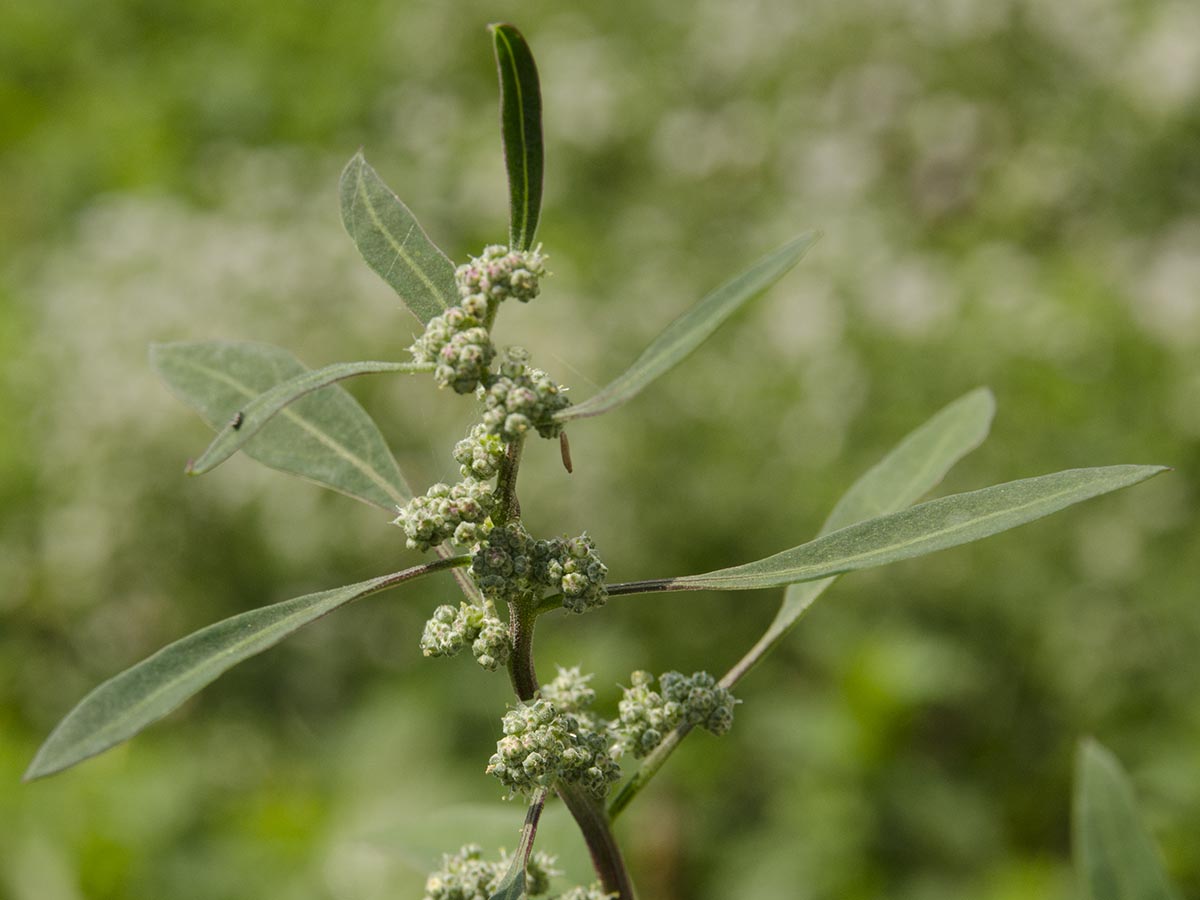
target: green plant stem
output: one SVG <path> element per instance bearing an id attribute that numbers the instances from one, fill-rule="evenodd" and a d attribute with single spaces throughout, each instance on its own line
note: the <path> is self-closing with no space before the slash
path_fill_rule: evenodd
<path id="1" fill-rule="evenodd" d="M 536 617 L 536 610 L 531 603 L 515 602 L 509 608 L 509 628 L 512 647 L 509 663 L 509 671 L 514 690 L 518 698 L 525 702 L 532 701 L 537 692 L 539 686 L 532 654 L 532 642 Z"/>
<path id="2" fill-rule="evenodd" d="M 498 300 L 494 298 L 489 298 L 483 326 L 490 334 L 493 328 L 500 304 Z"/>
<path id="3" fill-rule="evenodd" d="M 606 590 L 609 597 L 650 593 L 691 590 L 698 589 L 684 583 L 680 583 L 678 579 L 654 579 L 634 582 L 630 582 L 607 585 Z M 539 614 L 562 608 L 562 593 L 548 595 L 540 599 L 537 606 L 537 610 Z"/>
<path id="4" fill-rule="evenodd" d="M 500 467 L 497 483 L 497 493 L 499 497 L 496 509 L 492 516 L 495 527 L 502 527 L 512 519 L 520 517 L 520 508 L 516 493 L 517 478 L 525 439 L 523 435 L 507 445 L 504 458 Z"/>
<path id="5" fill-rule="evenodd" d="M 607 814 L 610 820 L 615 820 L 654 776 L 683 739 L 691 730 L 691 725 L 684 724 L 669 732 L 652 752 L 646 756 L 639 768 L 621 788 L 608 806 Z"/>

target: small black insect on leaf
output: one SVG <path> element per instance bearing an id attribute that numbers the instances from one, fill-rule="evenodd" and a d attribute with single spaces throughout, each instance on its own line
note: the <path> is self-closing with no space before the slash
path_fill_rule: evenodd
<path id="1" fill-rule="evenodd" d="M 244 415 L 242 411 L 238 411 L 232 418 L 230 422 L 230 427 L 236 431 L 242 426 L 244 419 Z"/>

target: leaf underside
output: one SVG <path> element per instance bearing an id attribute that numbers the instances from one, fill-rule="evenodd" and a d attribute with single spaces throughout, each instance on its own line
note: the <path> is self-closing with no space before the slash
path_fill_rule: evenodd
<path id="1" fill-rule="evenodd" d="M 234 665 L 277 644 L 298 629 L 348 603 L 400 583 L 446 567 L 445 562 L 426 565 L 352 585 L 307 595 L 246 612 L 209 626 L 175 642 L 95 688 L 61 721 L 39 750 L 24 776 L 26 781 L 56 773 L 128 739 L 173 710 Z"/>
<path id="2" fill-rule="evenodd" d="M 598 415 L 625 403 L 688 356 L 741 306 L 762 294 L 794 266 L 819 236 L 809 231 L 758 261 L 754 266 L 710 293 L 664 329 L 627 370 L 591 397 L 556 414 L 555 419 L 561 422 Z"/>
<path id="3" fill-rule="evenodd" d="M 359 151 L 345 167 L 340 180 L 341 213 L 344 226 L 368 265 L 393 288 L 413 314 L 424 324 L 458 303 L 454 264 L 430 239 L 406 205 L 392 192 Z"/>
<path id="4" fill-rule="evenodd" d="M 245 453 L 263 464 L 299 476 L 391 512 L 413 496 L 376 425 L 357 401 L 339 386 L 332 385 L 302 397 L 277 414 L 243 446 Z M 151 363 L 173 392 L 196 411 L 216 432 L 227 428 L 252 400 L 279 384 L 310 373 L 290 352 L 267 344 L 213 341 L 207 342 L 158 344 L 151 347 Z"/>
<path id="5" fill-rule="evenodd" d="M 1073 815 L 1074 848 L 1078 878 L 1092 900 L 1177 900 L 1177 895 L 1167 878 L 1154 842 L 1139 815 L 1132 785 L 1115 756 L 1095 741 L 1085 740 L 1080 745 L 1076 760 L 1076 785 Z"/>
<path id="6" fill-rule="evenodd" d="M 223 426 L 203 454 L 189 466 L 189 472 L 196 475 L 204 474 L 229 458 L 251 439 L 277 414 L 301 397 L 345 379 L 359 375 L 419 371 L 423 368 L 415 364 L 375 361 L 338 363 L 302 373 L 276 385 L 248 402 Z"/>
<path id="7" fill-rule="evenodd" d="M 532 247 L 540 214 L 542 196 L 544 157 L 539 77 L 533 56 L 523 36 L 514 26 L 507 24 L 491 25 L 500 86 L 500 118 L 502 142 L 509 186 L 510 208 L 510 247 L 526 251 Z"/>

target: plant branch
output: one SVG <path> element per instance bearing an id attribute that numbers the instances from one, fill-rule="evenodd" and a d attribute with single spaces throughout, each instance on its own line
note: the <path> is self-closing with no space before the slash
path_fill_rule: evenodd
<path id="1" fill-rule="evenodd" d="M 611 828 L 611 822 L 602 804 L 588 795 L 578 786 L 560 780 L 556 786 L 557 793 L 570 811 L 582 833 L 589 850 L 594 868 L 606 892 L 616 894 L 619 900 L 635 900 L 635 893 L 619 847 Z"/>
<path id="2" fill-rule="evenodd" d="M 693 727 L 685 723 L 668 733 L 654 750 L 646 756 L 639 768 L 621 788 L 608 806 L 608 817 L 614 821 L 620 814 L 655 775 L 682 740 L 689 734 Z"/>
<path id="3" fill-rule="evenodd" d="M 693 729 L 691 725 L 682 723 L 666 735 L 660 744 L 646 757 L 639 768 L 624 785 L 608 806 L 608 815 L 614 821 L 655 775 L 674 751 Z M 785 629 L 777 631 L 768 631 L 759 640 L 720 680 L 721 687 L 730 690 L 768 653 L 774 649 L 791 630 Z"/>
<path id="4" fill-rule="evenodd" d="M 452 556 L 409 568 L 386 577 L 370 590 L 370 594 L 377 593 L 416 577 L 449 568 L 459 568 L 470 565 L 472 556 L 465 555 Z"/>
<path id="5" fill-rule="evenodd" d="M 452 573 L 460 588 L 469 601 L 474 605 L 482 605 L 483 599 L 476 585 L 467 572 L 463 571 L 464 566 L 469 564 L 470 556 L 466 565 L 461 564 L 454 568 Z M 437 546 L 434 550 L 441 559 L 446 560 L 457 557 L 451 544 L 447 541 Z"/>

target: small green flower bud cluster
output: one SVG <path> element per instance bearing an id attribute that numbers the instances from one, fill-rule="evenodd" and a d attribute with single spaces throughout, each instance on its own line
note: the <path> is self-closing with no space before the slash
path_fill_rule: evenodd
<path id="1" fill-rule="evenodd" d="M 562 430 L 562 424 L 554 421 L 553 415 L 571 404 L 563 389 L 545 371 L 528 366 L 528 353 L 520 347 L 509 347 L 501 358 L 499 374 L 486 383 L 481 393 L 485 406 L 482 421 L 490 433 L 497 435 L 506 443 L 512 442 L 533 428 L 544 438 L 558 437 Z"/>
<path id="2" fill-rule="evenodd" d="M 472 393 L 489 375 L 489 369 L 495 356 L 495 348 L 481 318 L 461 307 L 452 307 L 441 315 L 433 318 L 428 322 L 424 333 L 410 348 L 414 361 L 435 364 L 434 377 L 440 387 L 451 386 L 458 394 Z"/>
<path id="3" fill-rule="evenodd" d="M 677 672 L 666 672 L 658 679 L 660 691 L 653 690 L 654 678 L 649 672 L 638 671 L 631 674 L 631 686 L 625 689 L 623 698 L 618 704 L 619 718 L 610 726 L 617 740 L 616 752 L 629 751 L 636 757 L 643 757 L 657 747 L 667 733 L 682 724 L 702 727 L 716 735 L 726 734 L 732 724 L 734 707 L 738 701 L 707 672 L 698 672 L 689 677 Z"/>
<path id="4" fill-rule="evenodd" d="M 431 874 L 426 881 L 424 900 L 489 900 L 497 890 L 511 862 L 511 857 L 502 852 L 499 861 L 491 862 L 483 860 L 481 846 L 474 844 L 464 845 L 456 854 L 443 854 L 441 870 Z M 532 854 L 526 865 L 526 895 L 539 896 L 548 892 L 551 877 L 562 873 L 552 868 L 556 859 L 540 851 Z"/>
<path id="5" fill-rule="evenodd" d="M 408 548 L 425 551 L 450 538 L 463 545 L 473 544 L 484 536 L 488 530 L 487 517 L 495 503 L 492 486 L 468 477 L 452 487 L 441 483 L 433 485 L 423 497 L 417 497 L 401 508 L 394 522 L 405 530 Z"/>
<path id="6" fill-rule="evenodd" d="M 496 614 L 494 605 L 486 602 L 484 608 L 462 602 L 457 609 L 450 605 L 439 606 L 425 625 L 420 642 L 421 651 L 426 657 L 454 656 L 468 646 L 479 664 L 489 670 L 494 670 L 507 662 L 511 651 L 511 643 L 507 628 Z"/>
<path id="7" fill-rule="evenodd" d="M 582 675 L 578 666 L 567 669 L 559 666 L 556 679 L 540 687 L 540 696 L 549 701 L 559 710 L 570 713 L 578 713 L 591 706 L 596 697 L 596 692 L 588 684 L 593 675 Z"/>
<path id="8" fill-rule="evenodd" d="M 470 572 L 475 582 L 486 597 L 507 602 L 519 596 L 528 595 L 533 589 L 532 577 L 531 553 L 536 542 L 519 522 L 511 522 L 500 528 L 494 528 L 476 548 L 472 560 Z"/>
<path id="9" fill-rule="evenodd" d="M 519 522 L 512 522 L 502 528 L 492 529 L 479 543 L 472 560 L 471 573 L 484 595 L 491 599 L 509 601 L 515 597 L 532 595 L 546 589 L 562 592 L 564 609 L 579 613 L 604 605 L 608 596 L 604 581 L 608 569 L 601 561 L 587 533 L 570 539 L 534 540 Z"/>
<path id="10" fill-rule="evenodd" d="M 431 874 L 426 880 L 424 900 L 488 900 L 499 886 L 503 871 L 497 863 L 484 861 L 482 857 L 482 848 L 477 844 L 464 845 L 456 854 L 443 854 L 442 869 Z"/>
<path id="11" fill-rule="evenodd" d="M 512 647 L 509 631 L 505 624 L 495 615 L 487 615 L 484 619 L 478 634 L 472 641 L 472 653 L 479 665 L 492 672 L 508 662 Z"/>
<path id="12" fill-rule="evenodd" d="M 530 251 L 514 251 L 502 245 L 490 245 L 477 257 L 458 267 L 455 274 L 457 285 L 465 308 L 475 308 L 479 299 L 485 302 L 501 302 L 511 296 L 521 302 L 527 302 L 538 295 L 540 288 L 540 279 L 546 276 L 546 258 L 541 252 L 540 246 Z"/>
<path id="13" fill-rule="evenodd" d="M 607 598 L 607 590 L 604 584 L 608 569 L 601 561 L 589 536 L 585 532 L 580 536 L 561 542 L 561 551 L 548 564 L 547 571 L 551 581 L 555 581 L 563 596 L 563 605 L 569 612 L 580 613 L 605 605 Z"/>
<path id="14" fill-rule="evenodd" d="M 481 257 L 473 258 L 455 271 L 461 303 L 429 321 L 424 332 L 410 349 L 416 362 L 435 364 L 434 376 L 440 387 L 451 387 L 458 393 L 470 393 L 491 380 L 489 370 L 495 355 L 495 347 L 489 334 L 490 314 L 496 305 L 511 296 L 525 303 L 538 294 L 540 279 L 546 275 L 545 258 L 538 250 L 520 252 L 498 245 L 486 247 Z"/>
<path id="15" fill-rule="evenodd" d="M 497 435 L 489 433 L 485 425 L 475 425 L 468 437 L 456 443 L 453 453 L 454 459 L 460 463 L 460 471 L 464 478 L 474 478 L 481 481 L 489 480 L 498 473 L 505 454 L 504 444 Z"/>
<path id="16" fill-rule="evenodd" d="M 603 799 L 609 787 L 620 775 L 619 768 L 609 755 L 604 733 L 587 727 L 587 721 L 569 713 L 561 712 L 549 701 L 543 698 L 506 713 L 502 721 L 503 736 L 489 761 L 487 772 L 494 775 L 512 791 L 529 791 L 539 786 L 550 786 L 560 779 L 576 783 L 597 799 Z"/>

